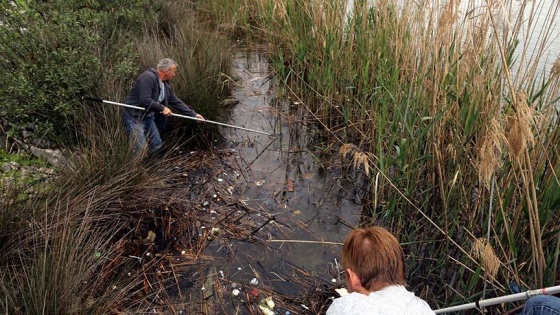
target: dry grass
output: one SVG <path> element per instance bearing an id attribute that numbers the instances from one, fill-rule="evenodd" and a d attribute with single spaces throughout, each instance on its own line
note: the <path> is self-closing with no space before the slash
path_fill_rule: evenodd
<path id="1" fill-rule="evenodd" d="M 363 167 L 365 174 L 369 176 L 370 172 L 370 168 L 369 161 L 371 157 L 366 153 L 362 152 L 355 146 L 351 144 L 344 144 L 340 147 L 339 152 L 343 157 L 347 157 L 348 153 L 352 155 L 353 167 L 356 169 Z"/>
<path id="2" fill-rule="evenodd" d="M 485 271 L 488 276 L 493 279 L 495 278 L 501 265 L 500 259 L 496 255 L 492 246 L 484 239 L 476 239 L 473 245 L 472 249 L 474 257 L 480 259 L 480 263 L 482 267 Z"/>
<path id="3" fill-rule="evenodd" d="M 428 2 L 406 2 L 397 8 L 387 1 L 377 3 L 373 8 L 365 1 L 356 1 L 353 18 L 347 21 L 344 10 L 328 5 L 293 0 L 277 1 L 269 7 L 264 1 L 246 0 L 232 12 L 251 16 L 250 26 L 269 40 L 271 59 L 276 71 L 326 128 L 341 155 L 350 159 L 354 167 L 371 177 L 371 196 L 387 196 L 388 206 L 382 219 L 405 233 L 401 240 L 438 240 L 444 235 L 444 246 L 429 241 L 424 249 L 431 257 L 418 256 L 426 273 L 435 282 L 433 295 L 442 298 L 437 303 L 447 304 L 458 293 L 469 295 L 484 289 L 483 279 L 471 278 L 480 262 L 471 262 L 449 239 L 457 240 L 459 246 L 469 247 L 473 240 L 459 232 L 464 227 L 475 235 L 485 233 L 490 222 L 497 248 L 504 249 L 494 254 L 502 261 L 513 261 L 524 268 L 497 268 L 492 289 L 500 295 L 511 278 L 539 286 L 557 282 L 556 268 L 551 262 L 557 260 L 559 253 L 553 249 L 556 239 L 540 228 L 558 219 L 558 214 L 550 212 L 558 201 L 560 163 L 557 158 L 560 136 L 557 126 L 556 105 L 559 92 L 557 61 L 547 78 L 537 70 L 545 48 L 554 40 L 552 31 L 560 3 L 552 4 L 541 29 L 535 29 L 536 13 L 544 6 L 542 2 L 511 3 L 497 2 L 481 5 L 474 1 Z M 529 35 L 541 41 L 534 47 L 527 46 Z M 385 183 L 376 184 L 375 177 L 383 172 Z M 436 226 L 417 212 L 424 209 Z M 491 179 L 496 181 L 496 193 L 491 193 Z M 464 267 L 451 263 L 447 257 L 457 259 Z M 506 225 L 509 229 L 492 229 L 494 225 Z M 237 18 L 238 27 L 249 27 Z M 491 203 L 498 211 L 487 212 Z"/>
<path id="4" fill-rule="evenodd" d="M 523 91 L 519 91 L 517 97 L 517 105 L 515 111 L 515 115 L 508 120 L 509 124 L 507 137 L 509 146 L 508 147 L 510 158 L 515 160 L 519 160 L 521 154 L 534 145 L 535 141 L 532 129 L 532 125 L 535 118 L 535 110 L 527 105 L 527 94 Z"/>
<path id="5" fill-rule="evenodd" d="M 489 188 L 490 181 L 495 171 L 497 171 L 502 162 L 502 146 L 506 139 L 499 123 L 496 119 L 493 119 L 484 137 L 479 153 L 480 156 L 478 164 L 479 179 Z"/>

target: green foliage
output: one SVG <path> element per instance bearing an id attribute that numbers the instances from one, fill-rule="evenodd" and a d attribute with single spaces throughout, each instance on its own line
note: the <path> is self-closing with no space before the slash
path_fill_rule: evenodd
<path id="1" fill-rule="evenodd" d="M 30 192 L 27 188 L 36 186 L 38 182 L 43 182 L 47 176 L 42 173 L 42 168 L 47 167 L 47 161 L 42 159 L 38 159 L 26 154 L 8 154 L 2 149 L 0 149 L 0 178 L 0 186 L 6 186 L 5 189 L 13 190 L 17 187 L 17 193 L 9 198 L 7 190 L 4 197 L 16 201 L 26 202 L 30 196 Z M 35 193 L 32 189 L 31 192 Z"/>
<path id="2" fill-rule="evenodd" d="M 1 2 L 0 9 L 2 27 L 0 27 L 0 64 L 3 75 L 0 79 L 0 92 L 4 97 L 2 115 L 7 120 L 2 122 L 4 130 L 10 130 L 13 136 L 21 137 L 24 130 L 36 138 L 43 138 L 60 143 L 72 143 L 75 139 L 75 119 L 82 94 L 93 94 L 100 89 L 99 82 L 103 75 L 103 65 L 107 63 L 109 58 L 114 58 L 121 75 L 132 72 L 130 64 L 135 55 L 119 55 L 120 47 L 113 47 L 119 39 L 117 35 L 126 32 L 138 33 L 141 29 L 137 22 L 145 20 L 154 9 L 147 0 L 130 1 L 106 1 L 86 0 L 74 1 L 55 0 L 47 2 L 35 1 Z"/>
<path id="3" fill-rule="evenodd" d="M 10 162 L 14 162 L 20 165 L 27 166 L 34 166 L 43 167 L 47 165 L 46 161 L 39 159 L 33 158 L 28 155 L 16 154 L 11 154 L 2 149 L 0 149 L 0 166 L 4 163 Z"/>
<path id="4" fill-rule="evenodd" d="M 217 117 L 222 110 L 219 102 L 231 94 L 231 82 L 227 74 L 230 73 L 232 59 L 228 42 L 218 35 L 199 30 L 191 24 L 187 24 L 180 31 L 170 52 L 183 67 L 177 77 L 178 81 L 174 84 L 176 93 L 189 102 L 197 112 L 210 119 Z"/>

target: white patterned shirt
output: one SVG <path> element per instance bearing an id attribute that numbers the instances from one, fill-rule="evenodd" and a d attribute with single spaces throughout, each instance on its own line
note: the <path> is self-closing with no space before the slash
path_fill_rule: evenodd
<path id="1" fill-rule="evenodd" d="M 403 285 L 392 285 L 386 287 L 381 290 L 369 293 L 369 295 L 354 292 L 339 298 L 335 299 L 327 311 L 326 315 L 356 315 L 360 314 L 369 315 L 400 315 L 404 314 L 413 315 L 431 315 L 435 314 L 428 304 L 420 298 L 415 296 L 415 294 L 409 291 Z"/>

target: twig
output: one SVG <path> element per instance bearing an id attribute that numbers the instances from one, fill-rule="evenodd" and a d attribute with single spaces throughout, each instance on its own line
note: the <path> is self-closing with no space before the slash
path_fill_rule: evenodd
<path id="1" fill-rule="evenodd" d="M 264 223 L 252 232 L 249 236 L 250 237 L 257 233 L 259 231 L 269 223 L 272 221 L 275 221 L 275 217 L 273 216 L 270 218 Z"/>
<path id="2" fill-rule="evenodd" d="M 171 271 L 175 280 L 179 296 L 182 302 L 184 299 L 181 291 L 180 284 L 180 283 L 173 267 L 173 265 L 170 265 Z"/>
<path id="3" fill-rule="evenodd" d="M 317 241 L 299 240 L 266 240 L 266 242 L 277 242 L 296 243 L 308 243 L 312 244 L 331 245 L 343 245 L 343 243 L 337 242 L 321 241 Z"/>

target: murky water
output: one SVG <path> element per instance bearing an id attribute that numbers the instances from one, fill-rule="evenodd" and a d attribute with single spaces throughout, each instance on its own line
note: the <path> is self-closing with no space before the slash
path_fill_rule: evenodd
<path id="1" fill-rule="evenodd" d="M 283 294 L 294 294 L 298 289 L 296 284 L 286 279 L 286 272 L 296 267 L 304 269 L 320 279 L 333 284 L 333 275 L 328 271 L 335 266 L 340 249 L 339 244 L 323 244 L 327 242 L 341 243 L 350 225 L 357 224 L 361 210 L 358 194 L 354 191 L 356 184 L 344 180 L 335 168 L 323 163 L 313 142 L 314 128 L 301 114 L 296 117 L 290 117 L 290 106 L 296 107 L 288 101 L 278 98 L 268 71 L 267 57 L 256 49 L 238 51 L 233 66 L 233 73 L 240 79 L 232 95 L 240 102 L 235 107 L 228 123 L 242 127 L 264 131 L 273 134 L 268 136 L 235 129 L 224 129 L 225 142 L 222 149 L 231 151 L 239 172 L 232 184 L 240 195 L 239 199 L 251 209 L 257 209 L 263 217 L 274 217 L 275 221 L 266 225 L 258 235 L 267 245 L 248 242 L 225 241 L 211 244 L 206 251 L 209 256 L 234 255 L 225 263 L 217 263 L 216 268 L 228 274 L 231 281 L 248 284 L 258 274 L 260 281 L 267 281 L 274 289 Z"/>

